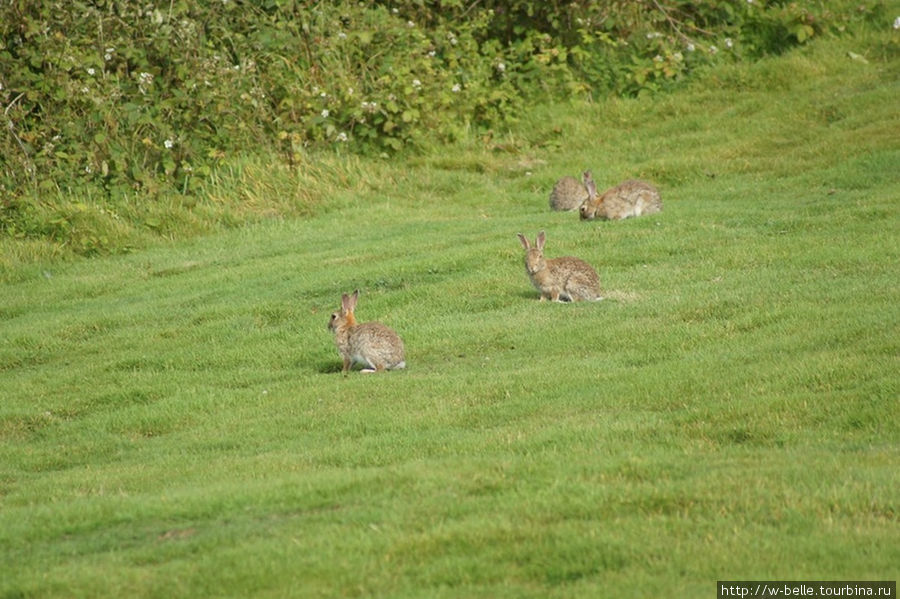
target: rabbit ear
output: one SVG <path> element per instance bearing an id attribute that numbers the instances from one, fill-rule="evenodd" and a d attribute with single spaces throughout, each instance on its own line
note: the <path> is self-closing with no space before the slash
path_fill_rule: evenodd
<path id="1" fill-rule="evenodd" d="M 530 249 L 530 244 L 528 240 L 525 236 L 520 233 L 517 234 L 517 235 L 521 243 L 526 250 Z"/>
<path id="2" fill-rule="evenodd" d="M 342 315 L 346 315 L 348 313 L 352 311 L 352 309 L 349 304 L 350 304 L 350 299 L 348 295 L 344 293 L 341 298 L 341 311 Z"/>
<path id="3" fill-rule="evenodd" d="M 596 185 L 592 177 L 591 171 L 588 170 L 583 172 L 583 183 L 585 187 L 588 192 L 590 198 L 594 198 L 597 196 L 597 192 Z"/>
<path id="4" fill-rule="evenodd" d="M 542 231 L 538 234 L 536 242 L 536 246 L 538 250 L 543 250 L 544 245 L 546 240 L 544 231 Z"/>
<path id="5" fill-rule="evenodd" d="M 353 312 L 356 308 L 356 302 L 359 298 L 359 289 L 358 289 L 352 293 L 354 294 L 350 296 L 350 300 L 351 301 L 347 302 L 350 307 L 350 311 Z"/>

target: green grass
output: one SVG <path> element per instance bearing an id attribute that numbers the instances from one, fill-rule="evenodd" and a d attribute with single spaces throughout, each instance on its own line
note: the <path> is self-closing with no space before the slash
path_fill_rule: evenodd
<path id="1" fill-rule="evenodd" d="M 899 62 L 885 38 L 824 42 L 756 65 L 723 68 L 670 97 L 538 109 L 490 147 L 452 147 L 402 164 L 330 159 L 321 207 L 302 220 L 277 220 L 112 257 L 72 262 L 9 262 L 8 282 L 0 290 L 0 597 L 284 597 L 579 597 L 714 596 L 716 579 L 897 579 L 900 505 L 900 277 Z M 548 189 L 556 177 L 590 167 L 600 184 L 640 175 L 660 184 L 666 209 L 657 215 L 615 223 L 585 223 L 547 210 Z M 380 376 L 340 375 L 340 361 L 325 324 L 343 292 L 362 289 L 357 315 L 391 324 L 406 341 L 408 369 Z M 548 255 L 576 254 L 597 266 L 609 299 L 595 304 L 540 304 L 525 275 L 516 234 L 546 230 Z M 264 164 L 249 159 L 233 177 L 245 195 L 291 189 L 291 181 L 266 182 Z M 868 53 L 868 65 L 847 58 L 848 50 Z"/>

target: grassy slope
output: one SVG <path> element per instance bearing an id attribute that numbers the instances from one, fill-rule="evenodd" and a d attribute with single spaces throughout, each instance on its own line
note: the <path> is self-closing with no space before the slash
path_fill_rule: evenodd
<path id="1" fill-rule="evenodd" d="M 848 41 L 817 45 L 783 58 L 714 72 L 702 85 L 653 101 L 622 101 L 539 110 L 491 152 L 452 148 L 409 164 L 346 163 L 346 186 L 334 188 L 335 209 L 305 221 L 267 224 L 133 255 L 44 268 L 0 289 L 0 376 L 0 596 L 35 596 L 642 596 L 674 589 L 675 596 L 711 596 L 716 579 L 760 578 L 897 579 L 900 456 L 898 262 L 898 63 L 880 60 L 878 44 Z M 617 223 L 586 224 L 546 209 L 546 194 L 555 177 L 590 166 L 605 183 L 640 175 L 660 183 L 666 204 L 662 215 Z M 342 376 L 325 324 L 342 291 L 362 288 L 358 316 L 390 323 L 407 343 L 409 370 L 380 377 Z M 515 233 L 547 230 L 549 255 L 576 254 L 597 265 L 610 299 L 595 305 L 539 304 L 525 277 Z M 869 49 L 869 65 L 846 58 L 857 43 Z"/>

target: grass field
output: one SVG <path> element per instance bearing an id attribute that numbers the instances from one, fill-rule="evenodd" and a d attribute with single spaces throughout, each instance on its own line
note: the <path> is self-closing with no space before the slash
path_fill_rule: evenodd
<path id="1" fill-rule="evenodd" d="M 75 262 L 20 264 L 0 292 L 0 597 L 713 597 L 716 579 L 897 579 L 900 560 L 900 178 L 900 60 L 884 38 L 835 40 L 752 65 L 723 67 L 670 97 L 539 108 L 488 146 L 447 148 L 403 163 L 326 158 L 335 175 L 325 197 L 305 220 L 277 220 L 117 256 Z M 591 167 L 600 186 L 636 176 L 657 182 L 663 193 L 663 213 L 616 223 L 585 223 L 547 208 L 547 194 L 555 178 Z M 361 289 L 357 317 L 389 323 L 406 342 L 408 370 L 379 375 L 340 374 L 340 360 L 326 325 L 343 292 Z M 548 256 L 577 255 L 597 266 L 608 299 L 593 304 L 540 303 L 524 272 L 517 231 L 533 236 L 545 229 Z M 266 166 L 248 158 L 245 172 L 266 173 Z"/>

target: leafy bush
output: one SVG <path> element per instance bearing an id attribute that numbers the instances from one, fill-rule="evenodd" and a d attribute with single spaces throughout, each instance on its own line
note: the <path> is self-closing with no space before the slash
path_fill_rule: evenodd
<path id="1" fill-rule="evenodd" d="M 522 0 L 400 0 L 365 3 L 348 0 L 325 3 L 306 0 L 176 0 L 137 2 L 129 0 L 9 0 L 0 4 L 0 98 L 4 135 L 0 139 L 0 230 L 10 235 L 65 238 L 66 232 L 36 218 L 28 203 L 71 194 L 108 204 L 130 195 L 153 199 L 161 194 L 198 194 L 214 169 L 237 154 L 253 151 L 276 153 L 287 165 L 299 165 L 310 148 L 332 147 L 339 151 L 382 154 L 413 148 L 427 140 L 452 140 L 473 129 L 489 129 L 514 120 L 526 103 L 587 94 L 638 94 L 665 89 L 699 66 L 715 61 L 778 52 L 826 32 L 839 31 L 859 15 L 872 16 L 878 7 L 829 9 L 825 3 L 751 0 L 590 0 L 534 2 Z"/>

